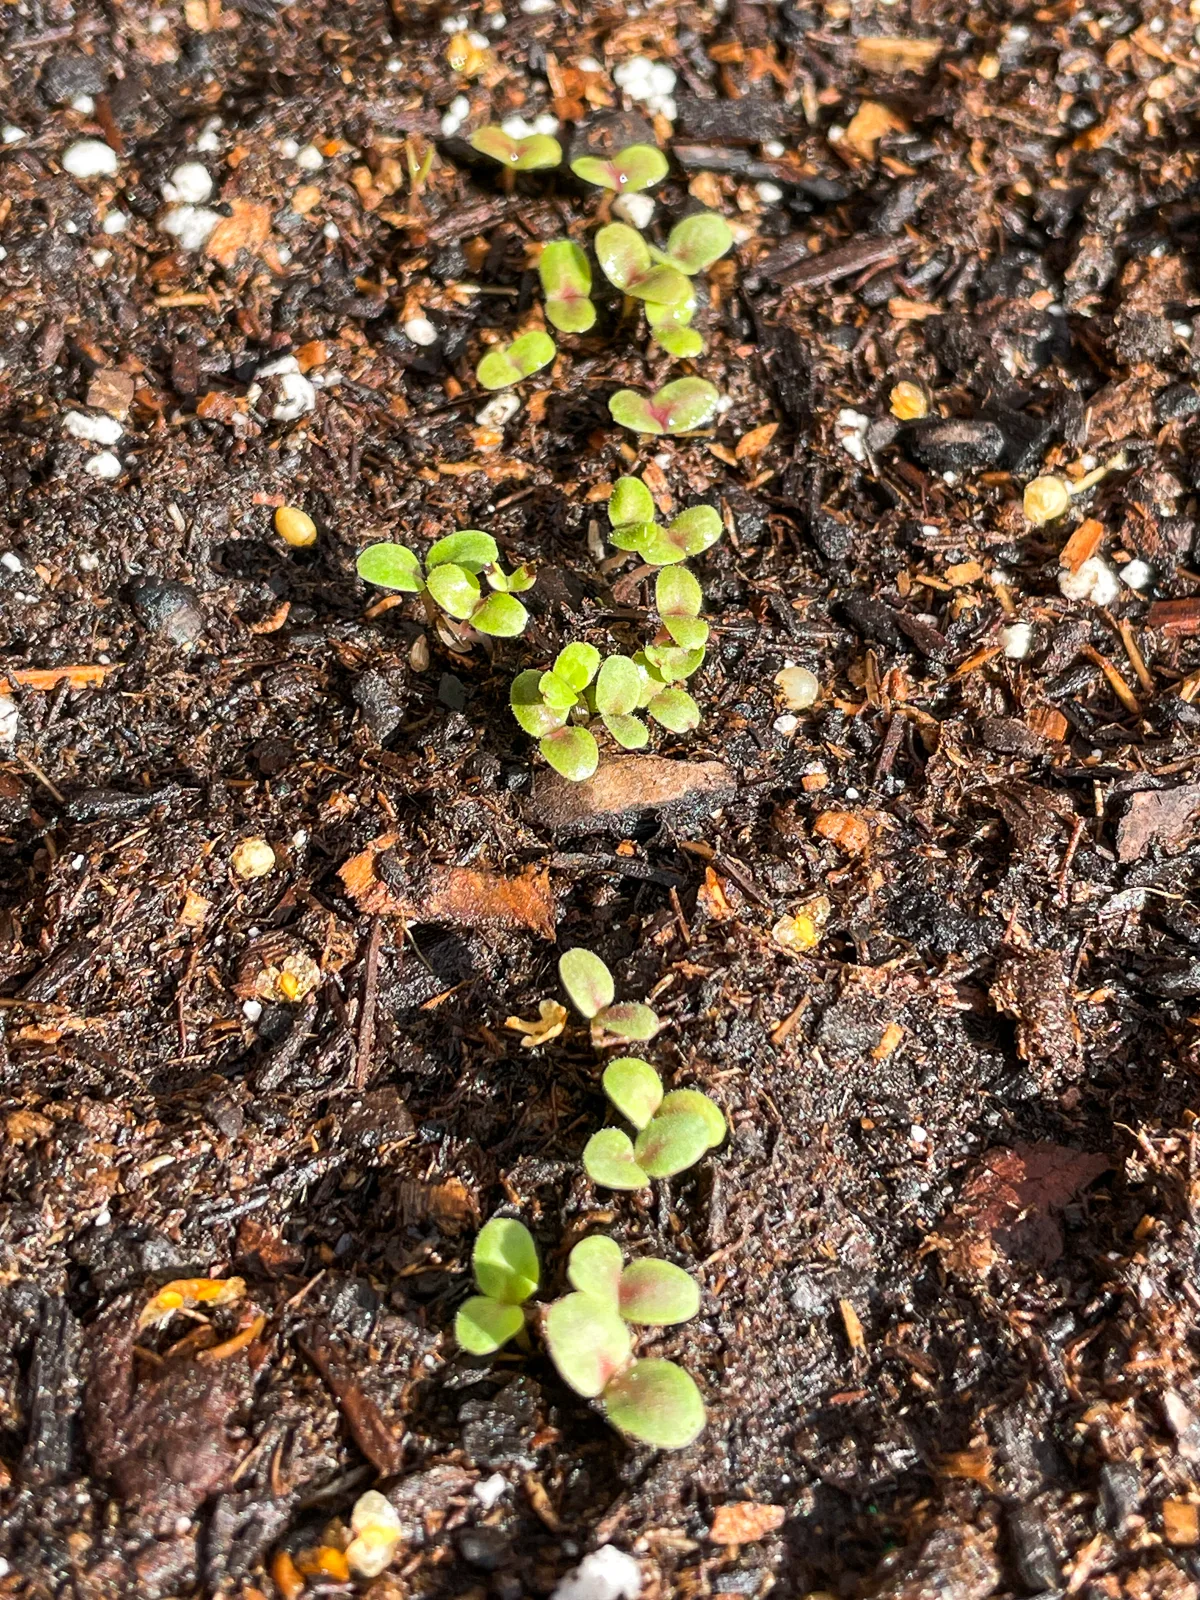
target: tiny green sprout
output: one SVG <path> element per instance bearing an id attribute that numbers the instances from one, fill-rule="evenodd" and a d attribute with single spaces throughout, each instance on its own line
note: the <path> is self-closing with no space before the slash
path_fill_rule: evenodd
<path id="1" fill-rule="evenodd" d="M 655 505 L 648 489 L 637 478 L 623 478 L 618 481 L 609 502 L 610 540 L 617 548 L 636 552 L 650 565 L 667 566 L 700 554 L 719 540 L 723 531 L 721 516 L 714 507 L 706 505 L 691 507 L 683 512 L 664 530 L 654 522 Z M 639 485 L 642 492 L 638 492 L 626 485 Z"/>
<path id="2" fill-rule="evenodd" d="M 535 1242 L 527 1229 L 514 1218 L 493 1218 L 482 1228 L 476 1240 L 472 1261 L 476 1284 L 481 1293 L 465 1301 L 456 1318 L 455 1333 L 458 1345 L 472 1355 L 492 1354 L 522 1330 L 525 1320 L 523 1305 L 538 1288 L 540 1266 Z"/>
<path id="3" fill-rule="evenodd" d="M 656 1448 L 675 1450 L 689 1446 L 701 1433 L 707 1420 L 703 1400 L 691 1376 L 672 1362 L 657 1357 L 636 1361 L 610 1383 L 604 1392 L 603 1403 L 607 1419 L 619 1432 L 637 1441 Z"/>
<path id="4" fill-rule="evenodd" d="M 589 1294 L 575 1291 L 550 1305 L 542 1315 L 542 1333 L 552 1360 L 564 1382 L 585 1399 L 599 1396 L 617 1374 L 628 1364 L 632 1351 L 632 1337 L 627 1324 L 614 1306 Z"/>
<path id="5" fill-rule="evenodd" d="M 633 193 L 642 191 L 661 181 L 668 171 L 668 160 L 657 147 L 644 144 L 626 146 L 611 159 L 584 155 L 571 162 L 571 170 L 576 176 L 589 183 L 621 193 Z"/>
<path id="6" fill-rule="evenodd" d="M 671 230 L 665 252 L 654 252 L 663 263 L 672 265 L 687 276 L 695 276 L 706 270 L 730 250 L 734 241 L 732 231 L 723 217 L 711 211 L 703 211 L 684 218 Z"/>
<path id="7" fill-rule="evenodd" d="M 557 240 L 545 245 L 538 262 L 539 275 L 545 299 L 545 312 L 550 323 L 561 332 L 582 333 L 592 328 L 596 319 L 595 307 L 590 299 L 592 276 L 587 257 L 582 248 L 572 240 Z"/>
<path id="8" fill-rule="evenodd" d="M 452 619 L 467 622 L 480 633 L 498 637 L 512 637 L 521 634 L 529 617 L 526 608 L 514 596 L 532 586 L 533 576 L 525 566 L 507 574 L 499 564 L 499 550 L 492 536 L 479 530 L 461 530 L 436 542 L 426 556 L 424 573 L 419 558 L 405 546 L 382 542 L 362 550 L 356 564 L 359 577 L 380 587 L 407 592 L 424 592 Z M 481 576 L 491 593 L 484 595 Z"/>
<path id="9" fill-rule="evenodd" d="M 572 717 L 591 714 L 583 694 L 600 669 L 601 657 L 595 648 L 582 642 L 570 644 L 560 653 L 548 673 L 530 669 L 519 674 L 510 688 L 510 706 L 517 721 L 526 732 L 539 740 L 539 750 L 552 768 L 571 781 L 584 781 L 596 771 L 600 754 L 594 737 L 587 728 L 572 722 Z"/>
<path id="10" fill-rule="evenodd" d="M 685 275 L 671 264 L 654 264 L 648 245 L 636 230 L 622 223 L 613 223 L 601 228 L 595 238 L 596 258 L 609 281 L 624 293 L 647 302 L 671 306 L 683 305 L 692 297 L 692 289 Z"/>
<path id="11" fill-rule="evenodd" d="M 570 999 L 580 1013 L 591 1022 L 594 1035 L 605 1033 L 640 1041 L 651 1038 L 658 1028 L 658 1016 L 648 1007 L 636 1002 L 614 1002 L 615 986 L 611 972 L 600 958 L 586 949 L 574 947 L 563 954 L 559 962 L 560 979 Z"/>
<path id="12" fill-rule="evenodd" d="M 690 326 L 697 306 L 694 291 L 690 291 L 687 299 L 675 305 L 646 302 L 646 316 L 654 341 L 669 353 L 679 359 L 690 359 L 702 353 L 704 346 L 703 338 Z"/>
<path id="13" fill-rule="evenodd" d="M 519 138 L 510 137 L 500 126 L 488 125 L 471 134 L 470 144 L 478 152 L 488 156 L 510 170 L 524 171 L 558 166 L 562 160 L 562 150 L 558 141 L 549 135 L 533 134 Z"/>
<path id="14" fill-rule="evenodd" d="M 676 645 L 687 650 L 704 648 L 709 632 L 708 626 L 699 615 L 703 598 L 700 584 L 689 570 L 681 565 L 668 565 L 660 569 L 656 581 L 656 604 L 663 626 Z"/>
<path id="15" fill-rule="evenodd" d="M 705 379 L 690 377 L 675 380 L 648 396 L 626 388 L 618 391 L 609 399 L 609 410 L 615 422 L 631 431 L 653 435 L 680 434 L 701 428 L 711 420 L 716 411 L 720 397 L 715 387 Z"/>
<path id="16" fill-rule="evenodd" d="M 605 1235 L 594 1235 L 583 1240 L 572 1249 L 568 1262 L 567 1274 L 573 1288 L 615 1308 L 626 1323 L 664 1326 L 688 1321 L 700 1311 L 700 1293 L 694 1279 L 684 1270 L 656 1257 L 643 1258 L 625 1267 L 619 1246 Z"/>
<path id="17" fill-rule="evenodd" d="M 592 1180 L 609 1187 L 630 1188 L 645 1186 L 642 1180 L 672 1176 L 694 1165 L 708 1149 L 717 1147 L 727 1134 L 724 1115 L 709 1097 L 696 1090 L 678 1090 L 664 1096 L 661 1080 L 651 1065 L 639 1058 L 623 1058 L 613 1061 L 604 1073 L 603 1086 L 610 1101 L 638 1130 L 637 1142 L 632 1144 L 620 1130 L 606 1129 L 592 1138 L 584 1152 L 584 1166 Z"/>
<path id="18" fill-rule="evenodd" d="M 532 330 L 519 336 L 508 345 L 495 348 L 483 356 L 476 368 L 476 378 L 484 389 L 495 390 L 512 386 L 553 361 L 557 353 L 557 348 L 552 338 L 541 330 Z"/>
<path id="19" fill-rule="evenodd" d="M 666 353 L 679 360 L 688 360 L 696 358 L 704 352 L 705 346 L 703 338 L 696 330 L 689 327 L 674 327 L 666 326 L 653 330 L 653 339 Z"/>

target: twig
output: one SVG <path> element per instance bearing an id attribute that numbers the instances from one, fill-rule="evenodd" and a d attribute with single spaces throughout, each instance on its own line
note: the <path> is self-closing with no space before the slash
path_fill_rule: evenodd
<path id="1" fill-rule="evenodd" d="M 378 915 L 373 919 L 366 956 L 359 1023 L 359 1033 L 354 1076 L 354 1089 L 362 1091 L 369 1080 L 374 1045 L 378 984 L 378 969 L 382 930 L 382 919 Z"/>

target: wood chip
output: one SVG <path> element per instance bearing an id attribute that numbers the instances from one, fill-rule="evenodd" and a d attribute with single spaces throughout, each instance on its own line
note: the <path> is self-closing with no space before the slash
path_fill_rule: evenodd
<path id="1" fill-rule="evenodd" d="M 778 423 L 772 421 L 751 430 L 739 439 L 734 452 L 736 460 L 756 460 L 769 446 L 778 430 Z"/>
<path id="2" fill-rule="evenodd" d="M 227 269 L 233 266 L 240 252 L 244 250 L 251 254 L 257 253 L 268 240 L 271 230 L 271 209 L 267 204 L 238 199 L 231 201 L 231 214 L 220 221 L 214 229 L 207 242 L 206 253 L 210 259 Z"/>
<path id="3" fill-rule="evenodd" d="M 716 1509 L 708 1536 L 711 1542 L 723 1545 L 739 1545 L 756 1541 L 779 1529 L 786 1520 L 786 1508 L 779 1505 L 747 1501 L 727 1504 Z"/>
<path id="4" fill-rule="evenodd" d="M 1191 597 L 1185 599 L 1157 601 L 1152 604 L 1146 617 L 1146 626 L 1158 629 L 1171 636 L 1180 637 L 1190 637 L 1200 632 L 1200 597 Z"/>
<path id="5" fill-rule="evenodd" d="M 914 39 L 886 36 L 863 36 L 855 41 L 855 55 L 858 62 L 868 70 L 884 73 L 910 72 L 923 73 L 938 59 L 942 49 L 942 41 L 937 39 Z"/>
<path id="6" fill-rule="evenodd" d="M 338 874 L 346 890 L 360 910 L 369 915 L 395 916 L 411 923 L 445 922 L 468 927 L 527 928 L 552 941 L 555 936 L 557 904 L 548 871 L 531 866 L 510 875 L 472 868 L 434 865 L 424 869 L 392 857 L 392 883 L 383 879 L 379 859 L 397 843 L 396 834 L 383 835 L 343 865 Z M 396 879 L 411 867 L 410 887 L 398 886 Z"/>
<path id="7" fill-rule="evenodd" d="M 881 102 L 866 100 L 861 103 L 845 132 L 842 143 L 865 160 L 874 160 L 879 141 L 889 133 L 906 131 L 905 120 Z"/>
<path id="8" fill-rule="evenodd" d="M 840 1298 L 838 1304 L 848 1342 L 852 1351 L 857 1354 L 866 1352 L 866 1340 L 861 1320 L 851 1302 L 845 1298 Z"/>
<path id="9" fill-rule="evenodd" d="M 1084 561 L 1094 556 L 1099 548 L 1105 532 L 1104 525 L 1095 518 L 1086 518 L 1073 532 L 1060 553 L 1059 560 L 1060 566 L 1073 573 L 1077 571 Z"/>
<path id="10" fill-rule="evenodd" d="M 1167 1543 L 1178 1546 L 1194 1546 L 1200 1543 L 1200 1508 L 1194 1502 L 1178 1499 L 1168 1499 L 1163 1502 L 1162 1511 L 1163 1532 Z"/>

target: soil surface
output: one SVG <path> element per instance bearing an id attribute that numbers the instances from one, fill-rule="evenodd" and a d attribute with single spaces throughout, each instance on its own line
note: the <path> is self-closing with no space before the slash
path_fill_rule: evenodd
<path id="1" fill-rule="evenodd" d="M 1200 345 L 1197 7 L 1182 0 L 961 4 L 479 5 L 21 0 L 3 7 L 0 674 L 0 1595 L 374 1594 L 377 1598 L 546 1596 L 587 1551 L 610 1543 L 640 1560 L 644 1595 L 1194 1597 L 1200 1572 L 1200 1374 L 1195 1097 L 1200 990 L 1200 579 L 1195 524 Z M 557 116 L 564 147 L 655 135 L 672 156 L 649 236 L 699 201 L 736 225 L 737 252 L 708 273 L 697 370 L 727 398 L 714 427 L 690 438 L 640 439 L 610 423 L 608 395 L 680 374 L 615 296 L 502 416 L 473 379 L 481 350 L 538 315 L 537 244 L 590 233 L 608 203 L 564 170 L 505 179 L 464 137 L 508 117 Z M 571 1243 L 590 1227 L 690 1268 L 704 1285 L 701 1316 L 642 1343 L 692 1371 L 711 1411 L 707 1432 L 676 1456 L 629 1447 L 532 1352 L 466 1360 L 449 1336 L 479 1222 L 502 1208 L 534 1229 L 554 1293 Z M 704 723 L 580 789 L 557 788 L 507 711 L 507 683 L 575 637 L 629 650 L 646 638 L 654 585 L 603 542 L 610 485 L 637 464 L 665 511 L 703 500 L 722 509 L 729 536 L 695 563 L 715 633 L 696 691 Z M 557 951 L 584 943 L 665 1022 L 649 1052 L 670 1082 L 710 1091 L 731 1122 L 727 1145 L 647 1199 L 594 1190 L 579 1153 L 605 1115 L 597 1055 L 583 1025 L 531 1050 L 506 1023 L 558 998 Z M 539 573 L 522 639 L 467 640 L 357 580 L 355 554 L 375 538 L 429 539 L 479 526 Z M 392 1568 L 371 1583 L 302 1569 L 371 1485 L 388 1493 L 406 1530 Z M 141 1309 L 169 1280 L 238 1275 L 240 1299 L 138 1331 Z M 1075 479 L 1109 466 L 1057 522 L 1030 524 L 1021 493 L 1042 470 Z M 612 74 L 639 55 L 675 71 L 655 106 L 626 99 Z M 166 214 L 181 162 L 210 173 L 209 219 Z M 774 678 L 790 662 L 817 675 L 818 704 L 789 713 Z M 287 503 L 315 517 L 317 544 L 289 549 L 271 519 Z M 888 397 L 901 379 L 919 386 L 929 415 L 901 423 Z M 86 138 L 111 153 L 90 177 L 66 151 Z M 823 936 L 804 951 L 788 918 L 816 910 Z M 245 876 L 251 840 L 268 841 L 268 872 Z"/>

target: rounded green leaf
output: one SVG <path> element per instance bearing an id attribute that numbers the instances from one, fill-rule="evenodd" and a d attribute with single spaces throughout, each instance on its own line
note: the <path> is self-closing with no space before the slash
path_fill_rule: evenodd
<path id="1" fill-rule="evenodd" d="M 709 1125 L 703 1117 L 684 1111 L 664 1115 L 660 1112 L 639 1135 L 634 1146 L 634 1159 L 653 1178 L 670 1177 L 693 1166 L 709 1148 Z"/>
<path id="2" fill-rule="evenodd" d="M 669 615 L 694 618 L 699 616 L 703 602 L 703 593 L 699 582 L 689 570 L 680 566 L 666 567 L 658 573 L 655 586 L 656 606 L 660 616 L 665 619 Z"/>
<path id="3" fill-rule="evenodd" d="M 657 1358 L 636 1361 L 610 1384 L 604 1395 L 603 1403 L 608 1420 L 620 1433 L 652 1447 L 671 1450 L 684 1448 L 695 1440 L 703 1430 L 707 1419 L 702 1397 L 690 1375 L 672 1362 Z"/>
<path id="4" fill-rule="evenodd" d="M 470 616 L 471 625 L 479 632 L 494 637 L 515 637 L 522 633 L 528 620 L 528 613 L 524 605 L 510 594 L 501 592 L 490 595 Z"/>
<path id="5" fill-rule="evenodd" d="M 555 328 L 564 333 L 580 334 L 588 331 L 594 326 L 596 319 L 596 308 L 589 297 L 550 297 L 545 302 L 546 317 Z"/>
<path id="6" fill-rule="evenodd" d="M 521 672 L 514 680 L 510 689 L 510 706 L 514 716 L 524 731 L 537 738 L 542 738 L 562 728 L 566 721 L 566 714 L 546 704 L 541 692 L 540 683 L 543 675 L 534 668 Z"/>
<path id="7" fill-rule="evenodd" d="M 570 163 L 571 171 L 582 180 L 597 186 L 619 190 L 620 182 L 620 175 L 613 163 L 602 158 L 587 155 L 578 157 Z"/>
<path id="8" fill-rule="evenodd" d="M 614 159 L 612 164 L 616 171 L 618 179 L 617 188 L 624 193 L 640 192 L 662 180 L 668 172 L 668 161 L 662 151 L 655 146 L 644 144 L 635 144 L 624 148 Z"/>
<path id="9" fill-rule="evenodd" d="M 490 125 L 477 130 L 470 138 L 472 148 L 514 170 L 529 170 L 560 165 L 563 151 L 557 140 L 547 135 L 535 134 L 515 139 L 498 126 Z"/>
<path id="10" fill-rule="evenodd" d="M 630 524 L 653 523 L 656 515 L 656 508 L 651 492 L 642 479 L 634 476 L 623 476 L 617 480 L 608 504 L 609 523 L 614 527 Z"/>
<path id="11" fill-rule="evenodd" d="M 536 580 L 533 570 L 527 566 L 522 565 L 509 574 L 507 580 L 507 588 L 509 592 L 514 593 L 524 592 L 531 588 Z"/>
<path id="12" fill-rule="evenodd" d="M 536 1245 L 527 1228 L 516 1219 L 499 1217 L 491 1219 L 480 1231 L 475 1242 L 472 1263 L 476 1282 L 484 1296 L 510 1305 L 520 1305 L 532 1295 L 538 1287 L 540 1267 Z"/>
<path id="13" fill-rule="evenodd" d="M 726 1121 L 718 1106 L 706 1095 L 696 1090 L 685 1089 L 672 1091 L 666 1095 L 657 1113 L 663 1117 L 680 1113 L 700 1116 L 707 1124 L 709 1148 L 715 1148 L 722 1143 L 726 1135 Z"/>
<path id="14" fill-rule="evenodd" d="M 552 362 L 557 354 L 557 348 L 552 338 L 543 331 L 535 329 L 520 335 L 508 348 L 508 358 L 524 378 Z"/>
<path id="15" fill-rule="evenodd" d="M 555 240 L 545 246 L 538 262 L 539 275 L 545 298 L 547 319 L 558 329 L 565 332 L 585 332 L 595 323 L 595 309 L 589 298 L 592 282 L 591 270 L 586 254 L 578 244 L 570 240 Z"/>
<path id="16" fill-rule="evenodd" d="M 696 299 L 694 289 L 689 283 L 689 294 L 687 300 L 674 303 L 658 303 L 651 301 L 646 302 L 645 311 L 649 326 L 657 333 L 660 329 L 674 328 L 681 329 L 689 325 L 696 308 Z"/>
<path id="17" fill-rule="evenodd" d="M 663 532 L 657 525 L 651 522 L 620 523 L 611 528 L 608 541 L 620 550 L 640 551 L 645 544 L 654 542 L 664 537 Z"/>
<path id="18" fill-rule="evenodd" d="M 595 1016 L 595 1023 L 610 1034 L 640 1042 L 652 1038 L 658 1029 L 659 1021 L 656 1013 L 644 1004 L 632 1002 L 620 1002 L 606 1007 Z"/>
<path id="19" fill-rule="evenodd" d="M 621 1275 L 619 1283 L 619 1312 L 625 1320 L 636 1324 L 667 1325 L 685 1322 L 696 1315 L 700 1307 L 700 1290 L 694 1279 L 683 1269 L 657 1258 L 648 1258 L 631 1263 Z"/>
<path id="20" fill-rule="evenodd" d="M 452 563 L 471 573 L 478 574 L 498 560 L 499 552 L 495 539 L 491 535 L 479 530 L 460 530 L 437 541 L 430 549 L 426 558 L 426 569 Z"/>
<path id="21" fill-rule="evenodd" d="M 716 411 L 721 396 L 714 385 L 700 378 L 688 377 L 675 380 L 659 389 L 652 398 L 656 413 L 662 417 L 665 431 L 676 434 L 699 428 L 709 422 Z"/>
<path id="22" fill-rule="evenodd" d="M 654 267 L 646 273 L 637 277 L 626 289 L 627 293 L 646 302 L 676 307 L 681 306 L 691 298 L 692 290 L 687 278 L 673 265 L 665 264 Z"/>
<path id="23" fill-rule="evenodd" d="M 487 1296 L 476 1296 L 467 1300 L 458 1311 L 455 1323 L 455 1338 L 460 1347 L 469 1353 L 478 1356 L 489 1355 L 498 1350 L 518 1333 L 524 1325 L 524 1312 L 519 1304 L 504 1303 Z"/>
<path id="24" fill-rule="evenodd" d="M 573 1288 L 615 1308 L 617 1304 L 623 1263 L 622 1253 L 615 1241 L 605 1235 L 594 1235 L 581 1240 L 572 1250 L 568 1259 L 567 1276 Z"/>
<path id="25" fill-rule="evenodd" d="M 565 647 L 556 658 L 553 669 L 555 675 L 563 680 L 578 694 L 592 681 L 600 667 L 601 658 L 598 650 L 592 645 L 582 642 L 574 642 Z"/>
<path id="26" fill-rule="evenodd" d="M 701 553 L 719 540 L 724 529 L 720 514 L 713 506 L 703 504 L 688 508 L 671 522 L 667 537 L 680 548 L 685 556 L 694 556 Z"/>
<path id="27" fill-rule="evenodd" d="M 604 962 L 592 952 L 580 947 L 574 947 L 563 953 L 558 963 L 560 980 L 570 999 L 580 1013 L 587 1019 L 593 1018 L 614 1000 L 615 986 L 612 975 Z"/>
<path id="28" fill-rule="evenodd" d="M 652 265 L 648 247 L 640 234 L 634 228 L 622 223 L 611 223 L 598 230 L 594 242 L 598 262 L 604 274 L 613 285 L 627 293 L 635 293 L 632 286 L 651 273 Z M 660 296 L 666 301 L 670 296 Z"/>
<path id="29" fill-rule="evenodd" d="M 688 360 L 696 358 L 703 353 L 705 346 L 703 338 L 697 331 L 689 327 L 680 328 L 667 326 L 654 330 L 654 342 L 670 355 L 679 360 Z"/>
<path id="30" fill-rule="evenodd" d="M 709 634 L 708 624 L 701 618 L 670 616 L 663 617 L 664 626 L 676 645 L 684 649 L 694 649 L 701 648 L 706 644 Z"/>
<path id="31" fill-rule="evenodd" d="M 553 1363 L 568 1386 L 585 1398 L 593 1398 L 601 1394 L 614 1377 L 628 1363 L 632 1348 L 632 1337 L 626 1324 L 612 1305 L 591 1295 L 576 1291 L 551 1304 L 543 1315 L 543 1336 Z"/>
<path id="32" fill-rule="evenodd" d="M 419 592 L 424 586 L 420 560 L 412 551 L 400 544 L 384 542 L 367 547 L 359 554 L 356 564 L 357 574 L 366 581 L 385 588 L 409 592 Z"/>
<path id="33" fill-rule="evenodd" d="M 562 776 L 573 782 L 585 781 L 593 775 L 599 763 L 599 751 L 594 737 L 587 728 L 580 727 L 564 727 L 540 739 L 539 750 L 550 766 Z"/>
<path id="34" fill-rule="evenodd" d="M 680 687 L 670 687 L 659 694 L 646 706 L 647 713 L 651 718 L 670 731 L 681 734 L 694 730 L 701 721 L 700 709 L 693 697 Z"/>
<path id="35" fill-rule="evenodd" d="M 470 137 L 469 143 L 473 149 L 503 164 L 514 165 L 520 154 L 519 141 L 506 133 L 499 125 L 487 125 L 475 131 Z"/>
<path id="36" fill-rule="evenodd" d="M 653 435 L 662 435 L 666 430 L 655 413 L 648 397 L 630 389 L 617 390 L 609 399 L 609 408 L 612 419 L 621 426 L 638 433 Z"/>
<path id="37" fill-rule="evenodd" d="M 640 1131 L 647 1126 L 658 1110 L 663 1100 L 663 1087 L 661 1079 L 653 1067 L 641 1058 L 624 1057 L 613 1060 L 606 1068 L 602 1080 L 604 1091 L 617 1110 Z"/>
<path id="38" fill-rule="evenodd" d="M 592 1182 L 603 1187 L 624 1191 L 640 1190 L 649 1187 L 649 1177 L 635 1160 L 633 1143 L 621 1129 L 605 1128 L 593 1135 L 584 1148 L 582 1160 L 585 1171 Z"/>
<path id="39" fill-rule="evenodd" d="M 476 378 L 482 387 L 489 390 L 501 389 L 512 385 L 520 381 L 522 375 L 518 368 L 510 361 L 505 348 L 497 348 L 490 351 L 481 359 L 476 368 Z"/>
<path id="40" fill-rule="evenodd" d="M 732 232 L 726 220 L 715 212 L 705 211 L 685 218 L 672 229 L 668 240 L 667 253 L 683 272 L 694 275 L 704 271 L 729 250 L 734 241 Z"/>
<path id="41" fill-rule="evenodd" d="M 616 742 L 624 749 L 635 750 L 643 748 L 649 741 L 649 730 L 639 718 L 633 715 L 603 715 L 602 722 L 606 729 Z"/>
<path id="42" fill-rule="evenodd" d="M 698 670 L 705 658 L 704 648 L 683 649 L 673 646 L 647 646 L 641 654 L 645 656 L 650 670 L 665 682 L 672 683 L 684 681 Z M 647 706 L 660 690 L 661 683 L 656 685 L 652 679 L 648 686 L 649 692 L 643 700 L 643 706 Z"/>
<path id="43" fill-rule="evenodd" d="M 595 699 L 597 710 L 603 715 L 622 716 L 636 708 L 641 686 L 641 677 L 635 664 L 629 657 L 614 655 L 606 659 L 600 669 L 595 688 Z"/>
<path id="44" fill-rule="evenodd" d="M 540 675 L 539 688 L 542 699 L 551 709 L 565 713 L 573 709 L 578 702 L 579 696 L 571 683 L 567 681 L 555 670 L 550 670 Z"/>
<path id="45" fill-rule="evenodd" d="M 474 576 L 457 565 L 447 564 L 436 567 L 428 573 L 426 584 L 428 591 L 438 605 L 452 617 L 458 620 L 468 620 L 478 605 L 481 592 L 480 584 Z"/>

